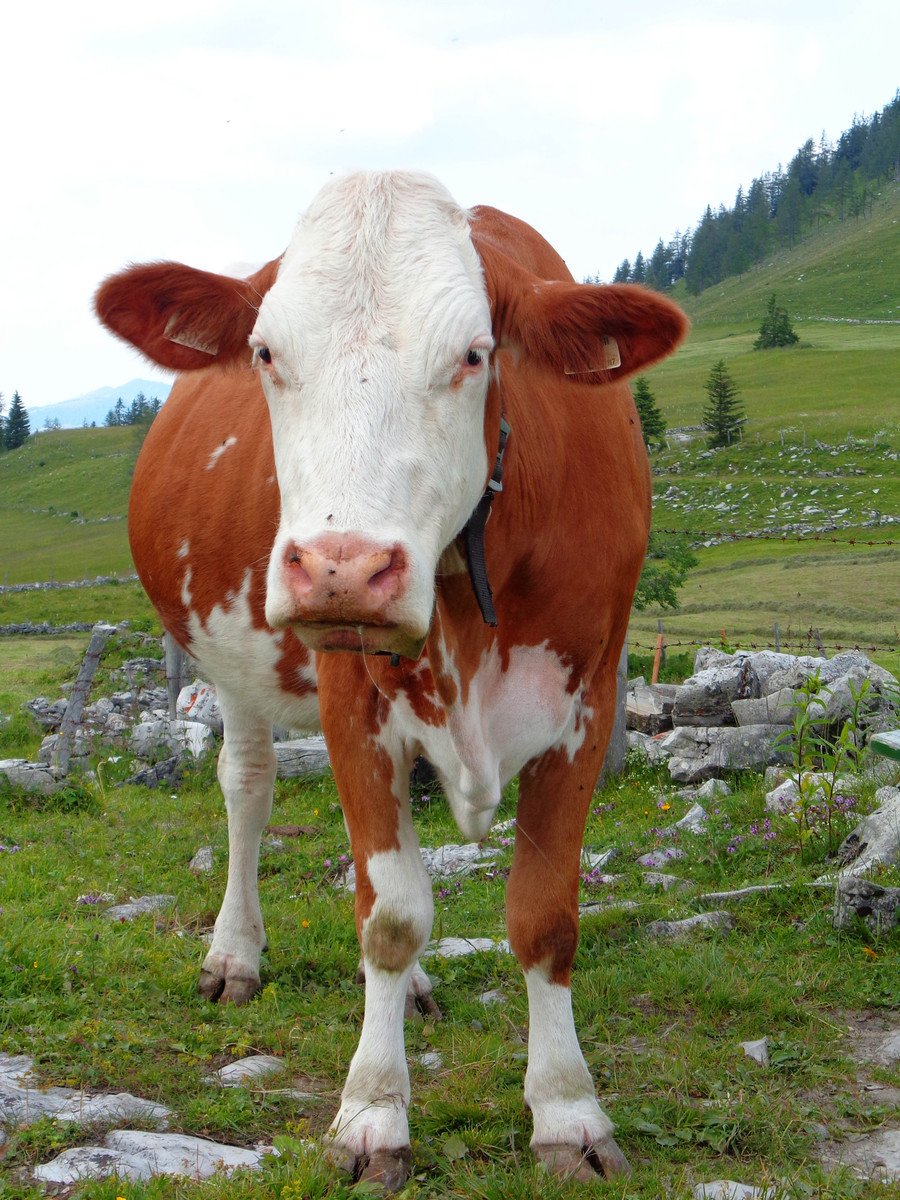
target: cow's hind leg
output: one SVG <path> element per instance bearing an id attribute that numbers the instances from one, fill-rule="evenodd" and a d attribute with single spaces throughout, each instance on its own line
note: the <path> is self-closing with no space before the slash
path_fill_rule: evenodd
<path id="1" fill-rule="evenodd" d="M 570 974 L 578 939 L 578 888 L 581 842 L 588 805 L 601 763 L 605 739 L 594 726 L 572 763 L 566 750 L 553 750 L 522 771 L 514 858 L 509 881 L 507 918 L 511 945 L 525 973 L 529 1006 L 529 1041 L 524 1097 L 535 1122 L 531 1150 L 555 1175 L 585 1180 L 629 1172 L 628 1163 L 612 1137 L 613 1125 L 596 1100 L 594 1084 L 579 1045 L 573 1019 Z"/>
<path id="2" fill-rule="evenodd" d="M 200 993 L 209 999 L 244 1004 L 260 988 L 259 963 L 265 937 L 258 892 L 258 867 L 261 836 L 271 812 L 276 765 L 271 723 L 250 712 L 220 688 L 219 697 L 226 737 L 218 761 L 218 776 L 225 800 L 228 820 L 229 856 L 226 892 L 216 922 L 211 947 L 203 965 L 198 986 Z"/>

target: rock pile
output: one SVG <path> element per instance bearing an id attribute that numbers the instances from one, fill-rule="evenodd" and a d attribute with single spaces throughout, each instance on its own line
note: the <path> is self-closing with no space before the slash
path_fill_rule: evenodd
<path id="1" fill-rule="evenodd" d="M 884 730 L 896 722 L 897 680 L 855 649 L 829 659 L 764 651 L 728 653 L 704 646 L 695 655 L 694 674 L 681 685 L 649 685 L 642 679 L 631 681 L 625 702 L 630 746 L 640 748 L 654 761 L 666 761 L 674 781 L 691 784 L 720 775 L 724 770 L 759 769 L 788 761 L 788 750 L 777 739 L 790 728 L 798 708 L 798 691 L 817 675 L 821 686 L 821 704 L 816 704 L 814 715 L 828 725 L 838 726 L 852 715 L 861 687 L 868 684 L 862 717 L 868 734 Z"/>

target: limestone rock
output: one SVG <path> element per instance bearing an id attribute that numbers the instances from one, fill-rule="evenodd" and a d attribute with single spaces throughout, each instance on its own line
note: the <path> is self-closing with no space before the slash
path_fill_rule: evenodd
<path id="1" fill-rule="evenodd" d="M 651 685 L 636 681 L 626 694 L 625 710 L 627 728 L 651 735 L 672 728 L 672 711 L 678 689 L 676 685 L 657 684 Z"/>
<path id="2" fill-rule="evenodd" d="M 829 1162 L 846 1166 L 859 1178 L 884 1182 L 900 1181 L 900 1128 L 885 1128 L 872 1134 L 862 1135 L 826 1148 L 824 1156 Z"/>
<path id="3" fill-rule="evenodd" d="M 107 919 L 120 922 L 132 920 L 139 916 L 149 913 L 163 911 L 173 906 L 176 900 L 175 896 L 162 894 L 155 894 L 132 899 L 129 903 L 113 906 L 107 909 L 103 914 Z"/>
<path id="4" fill-rule="evenodd" d="M 510 948 L 507 940 L 495 941 L 491 938 L 483 937 L 468 938 L 446 937 L 437 942 L 432 944 L 422 957 L 437 957 L 451 958 L 462 957 L 477 953 L 493 952 L 510 953 Z"/>
<path id="5" fill-rule="evenodd" d="M 793 720 L 794 710 L 796 706 L 795 694 L 791 689 L 785 688 L 772 694 L 750 699 L 736 699 L 732 701 L 732 710 L 738 725 L 771 724 L 789 726 Z"/>
<path id="6" fill-rule="evenodd" d="M 838 856 L 844 867 L 839 876 L 863 874 L 876 864 L 892 864 L 900 862 L 900 788 L 884 787 L 877 791 L 875 797 L 878 807 L 853 830 L 839 847 Z"/>
<path id="7" fill-rule="evenodd" d="M 500 853 L 498 849 L 485 847 L 476 842 L 462 845 L 450 844 L 436 848 L 421 847 L 420 851 L 424 867 L 432 879 L 462 877 L 489 866 Z M 336 885 L 355 893 L 355 864 L 351 864 L 343 878 Z"/>
<path id="8" fill-rule="evenodd" d="M 9 784 L 28 793 L 50 796 L 65 786 L 65 781 L 60 779 L 43 763 L 35 763 L 22 759 L 0 760 L 0 778 L 5 777 Z"/>
<path id="9" fill-rule="evenodd" d="M 753 725 L 740 727 L 703 728 L 680 726 L 665 738 L 664 747 L 671 756 L 669 760 L 670 775 L 676 782 L 689 783 L 700 782 L 727 770 L 761 769 L 769 763 L 789 761 L 787 750 L 775 746 L 775 739 L 781 731 L 780 727 L 769 725 Z"/>
<path id="10" fill-rule="evenodd" d="M 225 1065 L 215 1072 L 211 1079 L 226 1087 L 240 1087 L 278 1073 L 285 1069 L 284 1060 L 276 1056 L 260 1054 L 246 1057 Z"/>
<path id="11" fill-rule="evenodd" d="M 874 934 L 879 935 L 890 933 L 898 923 L 900 911 L 900 887 L 885 887 L 853 875 L 838 880 L 833 913 L 833 926 L 838 929 L 843 929 L 853 924 L 856 917 L 860 917 Z"/>
<path id="12" fill-rule="evenodd" d="M 330 762 L 324 737 L 320 736 L 311 737 L 280 742 L 275 744 L 278 778 L 312 778 L 327 774 L 330 770 Z"/>
<path id="13" fill-rule="evenodd" d="M 206 1179 L 218 1173 L 229 1173 L 238 1168 L 258 1168 L 263 1156 L 263 1151 L 231 1146 L 181 1134 L 166 1134 L 128 1130 L 115 1130 L 106 1135 L 101 1146 L 79 1147 L 66 1151 L 50 1162 L 35 1169 L 34 1175 L 39 1181 L 70 1184 L 86 1179 L 101 1179 L 115 1175 L 132 1180 L 147 1180 L 156 1175 L 169 1176 L 183 1176 L 196 1181 Z"/>
<path id="14" fill-rule="evenodd" d="M 734 920 L 730 913 L 723 911 L 718 911 L 696 915 L 679 921 L 657 920 L 646 925 L 646 931 L 649 936 L 665 940 L 677 940 L 698 930 L 715 930 L 730 931 L 734 925 Z"/>
<path id="15" fill-rule="evenodd" d="M 180 718 L 200 722 L 208 727 L 219 736 L 223 735 L 224 729 L 222 715 L 219 706 L 215 687 L 200 680 L 195 680 L 180 690 L 176 703 L 176 715 Z"/>
<path id="16" fill-rule="evenodd" d="M 745 1055 L 764 1066 L 769 1066 L 769 1061 L 768 1038 L 764 1037 L 760 1039 L 745 1041 L 739 1044 Z"/>
<path id="17" fill-rule="evenodd" d="M 213 850 L 211 846 L 202 846 L 196 851 L 189 864 L 189 870 L 195 874 L 207 874 L 213 870 Z"/>
<path id="18" fill-rule="evenodd" d="M 694 1200 L 771 1200 L 776 1194 L 777 1188 L 759 1188 L 745 1184 L 728 1180 L 718 1180 L 708 1183 L 702 1183 L 695 1186 L 692 1193 Z"/>
<path id="19" fill-rule="evenodd" d="M 636 862 L 641 866 L 654 870 L 686 857 L 686 852 L 678 847 L 670 847 L 665 849 L 653 850 L 637 858 Z"/>
<path id="20" fill-rule="evenodd" d="M 197 721 L 159 719 L 143 721 L 134 727 L 130 740 L 130 748 L 137 757 L 153 763 L 173 756 L 198 760 L 213 748 L 213 734 L 209 727 Z"/>

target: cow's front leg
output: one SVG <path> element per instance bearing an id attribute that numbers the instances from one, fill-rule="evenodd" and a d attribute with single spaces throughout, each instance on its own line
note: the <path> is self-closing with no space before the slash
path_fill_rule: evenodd
<path id="1" fill-rule="evenodd" d="M 404 1015 L 408 987 L 419 956 L 429 939 L 433 917 L 433 896 L 412 824 L 407 783 L 410 766 L 401 748 L 385 749 L 370 736 L 364 749 L 355 744 L 347 754 L 334 753 L 334 740 L 341 732 L 329 727 L 327 711 L 323 707 L 323 724 L 330 744 L 336 780 L 351 840 L 356 871 L 356 920 L 365 977 L 365 1006 L 361 1038 L 350 1066 L 339 1109 L 330 1129 L 332 1160 L 358 1178 L 382 1183 L 389 1192 L 399 1189 L 407 1179 L 410 1150 L 407 1112 L 411 1092 L 404 1042 Z"/>
<path id="2" fill-rule="evenodd" d="M 525 1082 L 525 1100 L 533 1115 L 532 1151 L 555 1175 L 587 1181 L 630 1171 L 628 1164 L 612 1137 L 613 1125 L 597 1101 L 593 1082 L 579 1045 L 573 1018 L 570 975 L 578 938 L 578 885 L 581 841 L 588 804 L 602 758 L 589 731 L 586 744 L 570 764 L 566 751 L 554 751 L 522 772 L 515 849 L 508 889 L 508 925 L 511 945 L 525 973 L 529 1007 L 528 1063 Z"/>
<path id="3" fill-rule="evenodd" d="M 224 723 L 225 740 L 218 761 L 218 776 L 225 800 L 228 820 L 229 854 L 226 892 L 216 921 L 211 947 L 202 966 L 198 987 L 201 994 L 212 1000 L 242 1004 L 249 1000 L 260 988 L 259 962 L 266 939 L 258 894 L 258 867 L 261 836 L 271 812 L 276 766 L 271 724 L 244 710 L 234 698 L 220 689 L 218 695 Z"/>

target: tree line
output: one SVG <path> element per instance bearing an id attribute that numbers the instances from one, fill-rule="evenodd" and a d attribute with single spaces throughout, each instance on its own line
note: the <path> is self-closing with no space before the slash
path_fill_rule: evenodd
<path id="1" fill-rule="evenodd" d="M 18 449 L 32 434 L 29 415 L 19 392 L 15 391 L 6 414 L 4 397 L 0 392 L 0 452 Z M 128 406 L 120 396 L 103 421 L 105 427 L 149 425 L 162 407 L 162 401 L 157 397 L 147 397 L 140 391 Z M 61 429 L 59 418 L 46 417 L 43 426 L 44 432 Z M 89 422 L 85 417 L 83 428 L 96 427 L 96 421 Z"/>
<path id="2" fill-rule="evenodd" d="M 833 146 L 823 133 L 817 145 L 810 137 L 787 165 L 753 180 L 746 191 L 740 186 L 731 209 L 721 205 L 715 213 L 709 204 L 694 231 L 678 232 L 666 244 L 661 237 L 648 259 L 639 251 L 634 260 L 624 259 L 617 269 L 612 282 L 639 283 L 664 292 L 683 278 L 688 292 L 694 295 L 727 277 L 742 274 L 776 249 L 790 249 L 808 232 L 831 220 L 859 219 L 870 212 L 881 184 L 900 175 L 900 90 L 887 106 L 867 120 L 858 116 Z"/>

